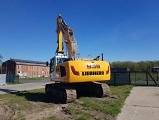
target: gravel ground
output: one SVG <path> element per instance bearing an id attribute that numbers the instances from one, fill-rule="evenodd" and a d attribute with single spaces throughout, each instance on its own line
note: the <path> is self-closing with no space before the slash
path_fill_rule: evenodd
<path id="1" fill-rule="evenodd" d="M 117 120 L 159 120 L 159 87 L 134 87 L 131 92 L 131 94 L 127 98 L 121 112 L 117 117 Z"/>

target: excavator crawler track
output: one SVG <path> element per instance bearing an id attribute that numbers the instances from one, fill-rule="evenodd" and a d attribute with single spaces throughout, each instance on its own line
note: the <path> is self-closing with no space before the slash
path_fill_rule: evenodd
<path id="1" fill-rule="evenodd" d="M 63 84 L 57 83 L 53 83 L 55 84 L 47 84 L 45 87 L 45 92 L 47 95 L 47 96 L 50 100 L 51 101 L 55 103 L 67 103 L 75 101 L 77 97 L 76 98 L 77 94 L 76 96 L 76 90 L 71 88 L 71 89 L 67 86 Z"/>
<path id="2" fill-rule="evenodd" d="M 102 83 L 94 82 L 94 83 L 99 85 L 100 87 L 97 88 L 102 90 L 101 91 L 97 91 L 96 89 L 96 95 L 98 95 L 98 94 L 100 95 L 96 97 L 108 97 L 110 94 L 110 89 L 108 85 L 104 83 Z"/>
<path id="3" fill-rule="evenodd" d="M 110 92 L 110 89 L 108 85 L 104 83 L 94 82 L 90 82 L 88 83 L 82 83 L 79 85 L 78 86 L 76 90 L 77 90 L 77 96 L 79 97 L 83 96 L 90 97 L 99 97 L 97 98 L 105 97 L 109 96 Z"/>
<path id="4" fill-rule="evenodd" d="M 89 82 L 87 83 L 79 83 L 71 84 L 59 83 L 47 84 L 45 87 L 45 91 L 50 100 L 54 102 L 55 103 L 69 103 L 75 101 L 77 97 L 87 96 L 88 97 L 99 97 L 97 98 L 105 97 L 109 96 L 110 90 L 108 85 L 104 83 L 94 82 Z"/>

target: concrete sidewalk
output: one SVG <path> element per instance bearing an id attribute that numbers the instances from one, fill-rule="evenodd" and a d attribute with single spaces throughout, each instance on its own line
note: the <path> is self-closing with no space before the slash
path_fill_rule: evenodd
<path id="1" fill-rule="evenodd" d="M 51 83 L 53 83 L 51 81 L 47 82 L 49 81 L 45 82 L 40 82 L 30 83 L 20 84 L 8 85 L 0 86 L 0 94 L 3 94 L 15 92 L 22 91 L 35 89 L 44 88 L 46 84 Z"/>
<path id="2" fill-rule="evenodd" d="M 159 120 L 159 87 L 135 87 L 131 90 L 131 94 L 127 98 L 121 112 L 117 117 L 117 120 Z"/>

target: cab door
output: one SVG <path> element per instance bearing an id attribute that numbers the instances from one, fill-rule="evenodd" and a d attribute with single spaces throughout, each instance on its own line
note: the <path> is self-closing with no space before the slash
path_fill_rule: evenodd
<path id="1" fill-rule="evenodd" d="M 50 77 L 52 78 L 56 78 L 56 57 L 53 57 L 50 61 Z"/>

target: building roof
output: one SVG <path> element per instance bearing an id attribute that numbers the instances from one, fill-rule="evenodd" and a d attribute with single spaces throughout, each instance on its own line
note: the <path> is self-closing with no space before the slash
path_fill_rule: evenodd
<path id="1" fill-rule="evenodd" d="M 28 60 L 16 59 L 10 58 L 10 60 L 15 62 L 18 63 L 22 63 L 26 64 L 24 63 L 29 64 L 41 64 L 46 65 L 46 62 L 36 61 Z"/>

